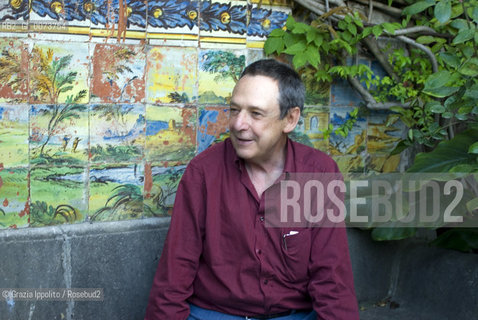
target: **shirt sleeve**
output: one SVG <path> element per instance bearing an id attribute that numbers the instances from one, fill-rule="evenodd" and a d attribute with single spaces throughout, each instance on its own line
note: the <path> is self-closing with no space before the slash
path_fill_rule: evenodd
<path id="1" fill-rule="evenodd" d="M 159 319 L 184 320 L 190 315 L 189 306 L 186 301 L 193 293 L 193 282 L 196 276 L 200 257 L 202 250 L 204 230 L 205 192 L 203 185 L 204 180 L 201 171 L 190 164 L 187 168 L 178 187 L 170 225 L 156 273 L 153 282 L 145 317 L 146 320 L 161 320 Z"/>
<path id="2" fill-rule="evenodd" d="M 308 291 L 312 299 L 313 307 L 317 314 L 317 318 L 323 320 L 333 319 L 334 320 L 359 320 L 358 306 L 354 287 L 353 274 L 348 245 L 346 227 L 344 222 L 336 223 L 328 222 L 322 227 L 314 227 L 312 231 L 312 242 L 309 269 L 310 280 L 308 286 Z M 339 215 L 337 206 L 328 201 L 327 208 L 332 208 L 335 216 Z M 343 179 L 335 163 L 334 165 L 336 174 L 334 179 Z M 343 193 L 337 194 L 339 200 L 343 201 Z"/>

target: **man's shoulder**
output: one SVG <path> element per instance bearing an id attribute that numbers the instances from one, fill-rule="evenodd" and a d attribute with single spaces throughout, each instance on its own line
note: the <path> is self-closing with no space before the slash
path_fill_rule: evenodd
<path id="1" fill-rule="evenodd" d="M 302 172 L 304 170 L 308 170 L 311 172 L 338 172 L 338 167 L 335 161 L 331 156 L 322 151 L 295 141 L 291 140 L 292 144 L 292 147 L 294 151 L 296 164 Z"/>
<path id="2" fill-rule="evenodd" d="M 215 167 L 220 163 L 223 163 L 226 159 L 226 158 L 231 156 L 231 150 L 232 146 L 228 140 L 226 140 L 217 143 L 209 147 L 197 155 L 190 161 L 189 165 L 200 168 Z"/>

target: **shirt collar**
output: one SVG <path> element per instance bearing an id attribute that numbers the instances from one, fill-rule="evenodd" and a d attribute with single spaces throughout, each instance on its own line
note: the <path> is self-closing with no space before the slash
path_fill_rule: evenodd
<path id="1" fill-rule="evenodd" d="M 293 141 L 288 137 L 287 136 L 286 145 L 287 150 L 285 163 L 284 166 L 283 173 L 287 173 L 294 172 L 295 170 L 295 157 L 293 145 Z M 234 149 L 230 140 L 228 137 L 227 142 L 229 146 L 229 147 L 233 148 L 234 152 L 233 153 L 233 160 L 237 168 L 242 172 L 245 167 L 245 164 L 243 159 L 238 157 L 238 156 Z"/>

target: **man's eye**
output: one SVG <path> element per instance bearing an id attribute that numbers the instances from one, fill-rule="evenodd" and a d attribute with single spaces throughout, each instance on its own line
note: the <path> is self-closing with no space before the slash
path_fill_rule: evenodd
<path id="1" fill-rule="evenodd" d="M 254 112 L 256 111 L 252 112 L 252 115 L 255 117 L 260 117 L 262 114 L 259 112 Z"/>
<path id="2" fill-rule="evenodd" d="M 232 114 L 236 114 L 240 111 L 239 110 L 234 108 L 230 108 L 230 113 Z"/>

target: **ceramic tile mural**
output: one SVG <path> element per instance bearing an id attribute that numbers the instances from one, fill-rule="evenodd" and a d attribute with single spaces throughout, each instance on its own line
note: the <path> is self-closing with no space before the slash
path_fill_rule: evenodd
<path id="1" fill-rule="evenodd" d="M 191 159 L 194 155 L 196 151 L 196 108 L 160 106 L 147 105 L 146 110 L 146 143 L 145 147 L 146 153 L 146 159 L 148 162 L 157 161 L 168 161 L 181 160 L 186 161 Z"/>
<path id="2" fill-rule="evenodd" d="M 86 164 L 88 159 L 88 111 L 86 105 L 72 104 L 55 104 L 51 105 L 33 105 L 30 109 L 30 164 L 45 166 L 58 165 L 67 165 Z"/>
<path id="3" fill-rule="evenodd" d="M 0 165 L 0 228 L 14 228 L 28 226 L 30 217 L 30 212 L 29 208 L 30 204 L 29 200 L 28 175 L 29 177 L 28 168 L 5 168 Z"/>
<path id="4" fill-rule="evenodd" d="M 388 154 L 393 150 L 400 139 L 405 129 L 402 123 L 394 116 L 392 112 L 384 111 L 372 111 L 368 117 L 367 142 L 367 146 L 369 154 L 383 153 Z"/>
<path id="5" fill-rule="evenodd" d="M 328 128 L 329 114 L 329 110 L 321 108 L 313 107 L 305 107 L 301 115 L 299 122 L 291 136 L 295 140 L 320 150 L 327 152 L 328 142 L 324 137 L 323 131 Z"/>
<path id="6" fill-rule="evenodd" d="M 87 183 L 86 179 L 87 173 L 86 167 L 78 166 L 65 166 L 43 167 L 37 166 L 30 169 L 30 222 L 32 226 L 44 226 L 65 223 L 75 223 L 85 221 L 88 206 L 86 192 Z"/>
<path id="7" fill-rule="evenodd" d="M 12 38 L 0 38 L 0 102 L 17 103 L 22 103 L 27 101 L 28 97 L 28 49 L 24 42 L 18 39 Z"/>
<path id="8" fill-rule="evenodd" d="M 30 84 L 30 103 L 87 103 L 89 96 L 88 73 L 89 59 L 88 44 L 78 43 L 74 45 L 70 43 L 66 45 L 62 43 L 44 42 L 35 42 L 31 51 L 29 72 Z"/>
<path id="9" fill-rule="evenodd" d="M 10 106 L 0 106 L 0 164 L 5 167 L 10 168 L 20 166 L 28 166 L 29 162 L 29 150 L 28 146 L 29 136 L 29 107 L 24 105 Z"/>
<path id="10" fill-rule="evenodd" d="M 142 165 L 134 164 L 113 164 L 109 163 L 104 165 L 93 165 L 90 167 L 89 174 L 90 185 L 89 190 L 89 209 L 88 220 L 93 221 L 105 221 L 141 218 L 143 214 L 143 195 L 144 175 Z"/>
<path id="11" fill-rule="evenodd" d="M 228 121 L 228 107 L 225 106 L 221 107 L 203 107 L 199 109 L 198 126 L 197 140 L 198 144 L 198 153 L 203 151 L 213 144 L 217 142 L 222 141 L 229 136 Z"/>
<path id="12" fill-rule="evenodd" d="M 98 104 L 91 105 L 90 114 L 90 130 L 89 134 L 90 138 L 89 156 L 92 163 L 105 163 L 138 162 L 142 160 L 145 138 L 145 109 L 144 105 L 124 104 Z"/>
<path id="13" fill-rule="evenodd" d="M 144 217 L 160 216 L 166 214 L 170 214 L 173 206 L 177 187 L 186 167 L 185 162 L 166 162 L 156 165 L 152 165 L 146 162 L 145 166 L 144 201 Z"/>
<path id="14" fill-rule="evenodd" d="M 355 155 L 364 152 L 366 148 L 367 128 L 367 119 L 359 115 L 348 136 L 345 138 L 337 134 L 331 134 L 329 141 L 329 152 L 333 155 Z M 330 110 L 330 123 L 336 128 L 343 124 L 346 120 L 350 118 L 350 113 L 353 108 L 345 107 L 332 107 Z"/>
<path id="15" fill-rule="evenodd" d="M 98 102 L 116 103 L 129 102 L 142 102 L 145 96 L 145 85 L 144 72 L 146 55 L 145 57 L 144 46 L 124 46 L 116 45 L 96 44 L 92 53 L 92 69 L 91 102 Z"/>
<path id="16" fill-rule="evenodd" d="M 191 48 L 157 47 L 152 47 L 148 52 L 147 75 L 147 83 L 146 83 L 148 95 L 147 100 L 151 103 L 191 103 L 197 100 L 197 49 Z"/>
<path id="17" fill-rule="evenodd" d="M 148 1 L 148 18 L 147 35 L 151 45 L 169 45 L 190 46 L 194 47 L 198 45 L 199 33 L 199 1 L 156 1 Z"/>
<path id="18" fill-rule="evenodd" d="M 228 106 L 233 89 L 245 65 L 264 58 L 263 44 L 271 30 L 283 27 L 292 7 L 291 0 L 92 0 L 78 1 L 56 0 L 0 0 L 0 229 L 44 226 L 61 224 L 147 218 L 171 214 L 178 184 L 188 163 L 194 156 L 228 137 Z M 352 107 L 362 102 L 347 83 L 338 81 L 331 86 L 312 82 L 305 68 L 301 75 L 307 87 L 306 104 L 298 126 L 290 136 L 296 140 L 332 154 L 344 172 L 393 171 L 399 168 L 400 156 L 388 156 L 403 132 L 403 127 L 389 113 L 375 112 L 359 118 L 348 138 L 332 135 L 326 140 L 322 131 L 331 124 L 335 129 L 346 120 Z M 357 63 L 364 63 L 379 71 L 377 63 L 359 59 Z"/>
<path id="19" fill-rule="evenodd" d="M 242 0 L 236 1 L 220 1 L 200 1 L 200 43 L 202 48 L 217 47 L 219 43 L 224 48 L 246 48 L 247 26 L 247 1 Z"/>
<path id="20" fill-rule="evenodd" d="M 235 51 L 227 50 L 200 50 L 199 59 L 198 91 L 200 104 L 228 104 L 233 89 L 245 65 L 247 52 L 242 50 Z"/>

